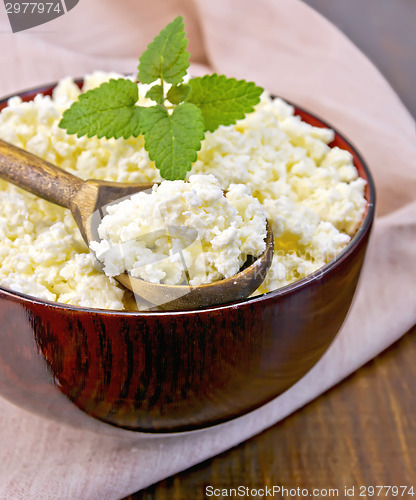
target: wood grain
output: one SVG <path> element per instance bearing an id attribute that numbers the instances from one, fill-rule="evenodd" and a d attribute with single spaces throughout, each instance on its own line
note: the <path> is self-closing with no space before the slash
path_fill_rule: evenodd
<path id="1" fill-rule="evenodd" d="M 340 492 L 339 498 L 344 498 L 344 486 L 355 487 L 355 498 L 359 498 L 358 493 L 360 486 L 382 485 L 414 485 L 416 494 L 416 327 L 394 345 L 340 384 L 305 407 L 268 430 L 237 447 L 213 459 L 128 497 L 129 500 L 206 499 L 204 485 L 212 485 L 218 488 L 230 488 L 244 485 L 253 488 L 276 485 L 282 485 L 288 488 L 337 488 Z M 409 495 L 400 498 L 414 498 Z"/>

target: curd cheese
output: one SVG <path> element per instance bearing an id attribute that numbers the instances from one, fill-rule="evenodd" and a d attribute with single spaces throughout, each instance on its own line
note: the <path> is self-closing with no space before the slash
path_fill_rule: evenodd
<path id="1" fill-rule="evenodd" d="M 334 137 L 333 131 L 307 124 L 294 115 L 294 108 L 281 99 L 273 99 L 265 92 L 255 110 L 234 125 L 220 127 L 213 133 L 207 132 L 200 151 L 186 182 L 163 183 L 149 195 L 155 201 L 140 209 L 147 211 L 148 218 L 140 230 L 128 221 L 124 204 L 121 228 L 117 229 L 117 215 L 110 210 L 95 251 L 104 255 L 109 276 L 95 269 L 93 259 L 82 239 L 69 211 L 51 204 L 0 180 L 0 286 L 44 299 L 86 307 L 122 310 L 124 292 L 112 277 L 128 263 L 139 277 L 168 282 L 179 282 L 184 276 L 177 259 L 185 259 L 193 270 L 194 283 L 201 283 L 233 273 L 247 255 L 259 250 L 265 213 L 275 235 L 275 253 L 270 271 L 257 293 L 267 292 L 298 280 L 317 270 L 338 255 L 354 235 L 362 220 L 366 205 L 364 194 L 365 181 L 359 177 L 349 152 L 328 146 Z M 98 139 L 69 135 L 58 126 L 63 112 L 82 92 L 71 78 L 60 81 L 51 97 L 39 95 L 31 102 L 24 102 L 18 97 L 11 98 L 0 116 L 0 137 L 45 159 L 84 179 L 92 178 L 127 182 L 162 182 L 161 177 L 144 148 L 143 138 Z M 149 253 L 136 242 L 137 231 L 156 233 L 162 237 L 149 242 L 153 261 L 150 268 Z M 188 229 L 175 235 L 189 245 L 177 251 L 167 239 L 167 225 Z M 85 78 L 84 90 L 97 86 L 107 79 L 121 77 L 115 74 L 94 73 Z M 148 85 L 139 85 L 139 105 L 146 105 Z M 196 244 L 208 252 L 203 258 L 196 255 Z M 155 224 L 159 213 L 168 217 Z M 220 203 L 225 212 L 219 216 Z M 124 243 L 121 260 L 120 242 Z M 197 239 L 194 232 L 199 231 L 202 235 Z M 227 193 L 224 198 L 219 188 Z M 208 192 L 214 196 L 210 202 Z"/>
<path id="2" fill-rule="evenodd" d="M 265 213 L 259 201 L 251 196 L 247 185 L 230 185 L 225 196 L 216 178 L 212 175 L 191 175 L 188 182 L 180 181 L 166 181 L 154 186 L 151 193 L 140 192 L 123 201 L 109 206 L 107 212 L 98 228 L 100 242 L 92 241 L 90 246 L 98 259 L 104 263 L 104 271 L 109 276 L 116 276 L 128 270 L 133 277 L 156 283 L 175 285 L 187 283 L 192 286 L 209 283 L 235 275 L 250 255 L 256 257 L 265 251 L 266 223 Z"/>

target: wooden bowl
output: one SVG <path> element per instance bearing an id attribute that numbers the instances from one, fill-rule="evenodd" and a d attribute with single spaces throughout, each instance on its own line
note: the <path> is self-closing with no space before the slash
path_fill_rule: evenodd
<path id="1" fill-rule="evenodd" d="M 347 315 L 358 281 L 374 216 L 375 191 L 373 181 L 367 167 L 354 147 L 337 132 L 332 144 L 350 152 L 361 177 L 367 180 L 366 195 L 368 205 L 361 227 L 350 243 L 337 258 L 313 274 L 295 283 L 261 296 L 234 303 L 197 310 L 170 312 L 123 312 L 96 310 L 56 304 L 0 288 L 0 395 L 28 410 L 71 424 L 72 414 L 66 407 L 75 405 L 89 416 L 112 425 L 131 430 L 152 433 L 167 433 L 199 429 L 229 420 L 256 409 L 284 392 L 310 370 L 330 345 Z M 333 128 L 305 110 L 296 107 L 296 112 L 309 124 Z M 51 94 L 51 86 L 20 94 L 24 100 L 30 100 L 38 93 Z M 6 106 L 6 99 L 0 102 L 0 110 Z"/>

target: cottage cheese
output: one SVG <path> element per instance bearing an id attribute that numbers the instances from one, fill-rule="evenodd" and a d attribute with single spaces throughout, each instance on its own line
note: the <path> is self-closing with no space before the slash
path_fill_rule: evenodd
<path id="1" fill-rule="evenodd" d="M 187 179 L 191 186 L 193 177 L 213 175 L 221 188 L 232 195 L 226 198 L 242 217 L 238 202 L 239 198 L 252 195 L 260 203 L 272 226 L 275 237 L 275 254 L 271 268 L 258 293 L 263 293 L 283 286 L 306 276 L 334 258 L 348 243 L 360 224 L 366 207 L 364 195 L 365 181 L 359 177 L 348 152 L 327 146 L 333 138 L 333 131 L 308 125 L 294 115 L 294 108 L 280 99 L 271 99 L 265 92 L 255 111 L 233 126 L 221 127 L 212 133 L 207 133 L 197 159 Z M 123 292 L 113 278 L 95 270 L 90 253 L 83 241 L 69 211 L 53 205 L 0 180 L 0 286 L 44 299 L 88 307 L 123 309 Z M 114 140 L 69 136 L 58 125 L 62 114 L 78 96 L 80 91 L 73 81 L 67 77 L 59 83 L 51 97 L 38 95 L 33 102 L 23 103 L 19 97 L 12 98 L 0 115 L 0 138 L 32 152 L 84 179 L 95 178 L 116 181 L 161 182 L 159 172 L 149 159 L 141 137 Z M 86 77 L 84 88 L 91 88 L 116 75 L 96 73 Z M 217 258 L 217 265 L 212 258 L 207 274 L 225 273 L 229 264 L 226 259 L 220 264 Z M 229 245 L 235 252 L 229 230 L 217 240 L 222 251 Z M 148 86 L 139 86 L 140 104 L 145 104 Z M 163 280 L 173 279 L 162 265 Z M 238 261 L 247 252 L 243 248 Z"/>
<path id="2" fill-rule="evenodd" d="M 140 192 L 119 203 L 110 206 L 98 229 L 101 242 L 91 242 L 90 247 L 104 264 L 104 271 L 109 276 L 116 276 L 128 270 L 133 277 L 156 283 L 175 285 L 186 283 L 195 286 L 234 276 L 250 255 L 256 257 L 265 251 L 266 223 L 265 213 L 259 201 L 252 197 L 246 185 L 230 185 L 225 196 L 216 178 L 212 175 L 191 175 L 188 182 L 180 181 L 163 181 L 159 186 L 155 185 L 151 193 Z"/>

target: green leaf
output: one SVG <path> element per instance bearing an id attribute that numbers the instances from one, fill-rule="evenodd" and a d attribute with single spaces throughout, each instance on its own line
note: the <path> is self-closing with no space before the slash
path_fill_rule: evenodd
<path id="1" fill-rule="evenodd" d="M 159 79 L 169 83 L 176 84 L 181 83 L 186 73 L 189 66 L 189 60 L 190 54 L 186 51 L 187 41 L 184 30 L 183 16 L 178 16 L 161 31 L 148 46 L 139 59 L 138 74 L 139 80 L 143 83 L 151 83 Z"/>
<path id="2" fill-rule="evenodd" d="M 73 103 L 69 109 L 65 111 L 59 125 L 70 134 L 77 134 L 80 138 L 82 135 L 111 138 L 138 136 L 140 132 L 140 122 L 141 108 L 135 105 L 138 99 L 138 85 L 130 80 L 121 78 L 117 80 L 113 79 L 79 96 L 79 100 Z"/>
<path id="3" fill-rule="evenodd" d="M 149 154 L 150 159 L 154 161 L 163 178 L 169 180 L 183 180 L 190 169 L 197 156 L 197 152 L 200 148 L 204 133 L 204 125 L 201 112 L 196 106 L 190 103 L 184 103 L 177 106 L 171 115 L 162 105 L 142 109 L 141 125 L 145 140 L 145 147 Z"/>
<path id="4" fill-rule="evenodd" d="M 245 114 L 252 112 L 255 106 L 260 100 L 263 89 L 257 86 L 252 82 L 248 82 L 244 80 L 238 80 L 221 75 L 214 74 L 190 79 L 191 92 L 186 101 L 192 103 L 201 109 L 206 129 L 212 132 L 221 125 L 229 125 L 233 124 L 238 120 L 244 118 Z"/>
<path id="5" fill-rule="evenodd" d="M 180 103 L 186 100 L 190 93 L 191 89 L 190 85 L 186 84 L 182 84 L 180 85 L 176 85 L 171 87 L 167 93 L 167 98 L 171 103 L 175 105 Z"/>
<path id="6" fill-rule="evenodd" d="M 154 101 L 159 104 L 163 104 L 164 100 L 163 88 L 162 85 L 153 85 L 147 92 L 145 97 L 148 98 L 152 99 Z"/>

